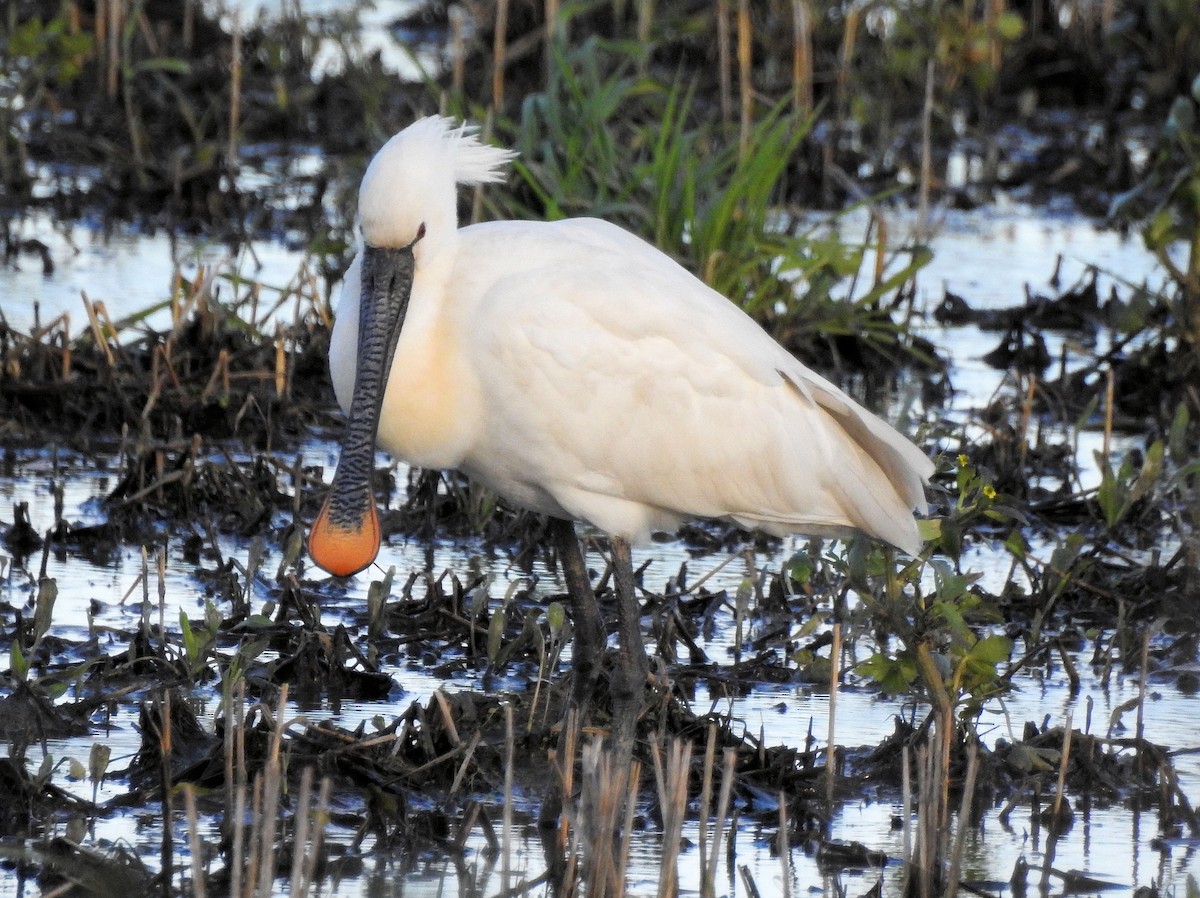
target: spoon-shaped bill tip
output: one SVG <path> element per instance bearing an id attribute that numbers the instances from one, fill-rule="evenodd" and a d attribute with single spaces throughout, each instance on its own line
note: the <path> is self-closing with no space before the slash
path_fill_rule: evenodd
<path id="1" fill-rule="evenodd" d="M 335 521 L 331 511 L 331 500 L 327 497 L 311 528 L 308 543 L 309 554 L 317 565 L 331 574 L 341 577 L 351 576 L 366 568 L 374 561 L 381 543 L 381 533 L 380 522 L 373 501 L 365 503 L 362 507 L 362 514 L 349 521 L 343 519 Z"/>

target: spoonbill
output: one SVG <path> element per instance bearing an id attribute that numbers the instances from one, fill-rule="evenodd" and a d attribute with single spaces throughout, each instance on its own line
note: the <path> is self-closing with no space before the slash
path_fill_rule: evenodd
<path id="1" fill-rule="evenodd" d="M 371 482 L 376 444 L 416 467 L 460 470 L 515 505 L 550 515 L 575 619 L 576 697 L 580 681 L 593 681 L 605 634 L 572 523 L 580 520 L 611 535 L 625 692 L 643 690 L 646 673 L 629 546 L 692 518 L 723 519 L 772 534 L 846 535 L 860 531 L 915 555 L 922 544 L 912 512 L 926 510 L 924 488 L 934 465 L 913 443 L 793 357 L 744 312 L 659 250 L 612 223 L 585 218 L 556 221 L 498 221 L 457 227 L 457 186 L 499 182 L 514 152 L 483 144 L 473 129 L 444 117 L 421 118 L 391 138 L 370 162 L 360 186 L 359 215 L 363 246 L 347 272 L 328 356 L 336 398 L 348 415 L 339 462 L 326 500 L 310 530 L 309 551 L 316 564 L 338 576 L 353 575 L 374 561 L 381 539 Z"/>

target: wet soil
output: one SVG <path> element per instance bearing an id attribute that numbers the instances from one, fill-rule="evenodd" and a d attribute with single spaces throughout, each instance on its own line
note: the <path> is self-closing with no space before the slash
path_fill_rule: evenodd
<path id="1" fill-rule="evenodd" d="M 330 779 L 334 805 L 349 807 L 320 852 L 323 869 L 354 876 L 352 859 L 403 851 L 462 858 L 474 839 L 496 854 L 509 757 L 519 812 L 532 822 L 548 797 L 547 770 L 565 779 L 560 742 L 571 633 L 545 609 L 566 595 L 528 586 L 556 566 L 538 518 L 503 508 L 481 517 L 469 485 L 453 473 L 380 471 L 376 482 L 391 537 L 429 545 L 467 539 L 533 576 L 496 603 L 486 575 L 427 565 L 373 587 L 368 605 L 348 604 L 344 584 L 313 577 L 303 553 L 302 536 L 323 495 L 325 474 L 299 451 L 312 434 L 338 430 L 322 360 L 329 323 L 314 311 L 277 336 L 255 335 L 231 309 L 197 298 L 173 330 L 102 342 L 6 329 L 2 413 L 10 468 L 50 445 L 111 461 L 97 522 L 75 522 L 59 508 L 49 529 L 36 529 L 20 504 L 2 534 L 13 568 L 29 575 L 24 602 L 5 605 L 3 651 L 15 658 L 0 714 L 12 760 L 5 769 L 19 801 L 4 826 L 17 870 L 50 886 L 121 874 L 151 888 L 154 868 L 120 851 L 91 851 L 53 834 L 72 819 L 99 820 L 139 808 L 179 819 L 176 785 L 193 784 L 201 816 L 226 833 L 231 796 L 283 756 L 294 793 L 305 766 Z M 832 794 L 819 738 L 802 748 L 770 744 L 724 714 L 697 710 L 697 696 L 737 696 L 775 684 L 828 681 L 832 634 L 825 625 L 806 633 L 805 620 L 823 620 L 855 583 L 853 572 L 819 555 L 765 573 L 746 597 L 691 581 L 685 566 L 661 588 L 640 576 L 644 618 L 660 667 L 639 727 L 645 770 L 677 740 L 692 745 L 692 783 L 716 779 L 704 751 L 733 751 L 732 795 L 744 822 L 772 831 L 831 871 L 873 869 L 888 855 L 868 845 L 831 842 L 829 820 L 854 801 L 900 802 L 905 790 L 901 757 L 929 749 L 933 717 L 921 712 L 878 745 L 838 748 Z M 944 522 L 938 558 L 957 566 L 971 542 L 1016 538 L 1059 545 L 1047 563 L 1027 560 L 1024 574 L 972 592 L 988 613 L 977 617 L 1024 647 L 1005 664 L 999 687 L 1010 688 L 1028 670 L 1061 667 L 1075 692 L 1082 666 L 1101 681 L 1167 682 L 1184 695 L 1197 690 L 1197 576 L 1178 517 L 1147 493 L 1110 527 L 1093 492 L 1077 490 L 1079 458 L 1061 447 L 1026 442 L 1002 394 L 985 411 L 986 433 L 961 446 L 1012 512 L 982 521 L 962 520 L 951 508 L 957 474 L 950 468 L 938 478 L 947 492 L 932 513 Z M 961 799 L 969 744 L 977 754 L 972 817 L 1026 815 L 1053 835 L 1069 831 L 1069 816 L 1097 807 L 1152 807 L 1166 839 L 1200 839 L 1190 784 L 1175 774 L 1174 755 L 1147 735 L 1105 735 L 1048 718 L 985 746 L 966 738 L 952 746 L 948 783 L 954 807 Z M 46 559 L 106 564 L 145 545 L 142 622 L 101 640 L 48 627 Z M 89 774 L 116 792 L 103 802 L 87 802 L 21 763 L 47 741 L 87 734 L 118 707 L 137 708 L 141 746 L 125 766 Z M 1058 294 L 1009 309 L 976 311 L 966 297 L 948 296 L 930 312 L 948 328 L 974 326 L 1000 336 L 1002 346 L 1055 332 L 1105 331 L 1107 313 L 1087 276 Z M 203 617 L 161 630 L 152 607 L 170 566 L 204 596 Z M 393 716 L 400 658 L 440 680 L 477 676 L 479 693 L 440 691 Z M 294 708 L 335 713 L 347 703 L 382 709 L 357 728 L 311 718 L 282 727 L 278 706 L 285 691 Z M 860 653 L 895 638 L 895 620 L 862 608 L 844 619 Z M 741 544 L 736 532 L 707 523 L 686 528 L 681 543 L 700 561 Z M 749 639 L 730 660 L 712 654 L 711 639 L 732 607 L 743 607 Z M 1154 433 L 1156 406 L 1119 405 L 1121 428 Z M 648 778 L 638 812 L 658 822 L 671 815 Z M 1042 371 L 993 354 L 987 361 L 1021 381 Z M 230 876 L 229 835 L 210 875 Z M 600 702 L 589 724 L 603 734 L 609 710 Z M 1050 810 L 1060 774 L 1070 802 Z M 1046 423 L 1063 404 L 1046 402 L 1036 416 Z M 601 602 L 611 602 L 603 569 L 596 571 Z M 197 700 L 217 703 L 217 711 L 196 715 Z M 300 824 L 285 802 L 282 827 Z M 564 856 L 551 839 L 546 857 Z"/>
<path id="2" fill-rule="evenodd" d="M 11 660 L 0 691 L 0 731 L 10 746 L 0 774 L 0 865 L 20 883 L 81 893 L 180 894 L 197 878 L 182 849 L 188 830 L 205 832 L 209 884 L 227 886 L 257 842 L 281 846 L 272 868 L 295 875 L 289 845 L 310 846 L 315 878 L 355 878 L 372 859 L 447 857 L 456 866 L 508 855 L 504 817 L 514 812 L 541 838 L 545 865 L 502 894 L 565 881 L 574 849 L 538 817 L 559 785 L 590 809 L 605 791 L 585 792 L 600 763 L 581 745 L 564 754 L 561 713 L 569 686 L 570 624 L 548 609 L 565 604 L 539 518 L 489 503 L 456 474 L 381 469 L 376 482 L 390 538 L 426 547 L 426 565 L 373 582 L 365 605 L 347 584 L 316 577 L 304 559 L 303 534 L 321 498 L 326 473 L 305 448 L 340 427 L 323 365 L 331 319 L 319 285 L 295 299 L 301 311 L 277 331 L 258 326 L 252 284 L 222 297 L 200 280 L 172 285 L 170 329 L 113 323 L 94 304 L 83 336 L 55 320 L 24 329 L 0 320 L 0 434 L 7 477 L 18 480 L 28 454 L 77 453 L 76 467 L 105 468 L 109 479 L 87 523 L 64 510 L 62 493 L 73 463 L 55 464 L 38 501 L 55 504 L 51 527 L 26 501 L 0 517 L 9 580 L 0 609 L 0 652 Z M 1005 309 L 947 292 L 930 314 L 939 325 L 995 334 L 986 363 L 1005 373 L 1005 384 L 968 428 L 940 418 L 936 406 L 954 392 L 953 369 L 925 345 L 932 367 L 899 375 L 925 380 L 926 443 L 941 459 L 932 517 L 942 519 L 930 577 L 971 576 L 971 547 L 1008 545 L 1011 570 L 995 584 L 971 582 L 956 599 L 963 631 L 1007 636 L 1015 647 L 988 685 L 958 708 L 967 724 L 1032 671 L 1061 676 L 1073 695 L 1082 678 L 1136 685 L 1138 719 L 1155 684 L 1188 696 L 1200 688 L 1194 450 L 1200 411 L 1198 357 L 1171 329 L 1171 307 L 1148 290 L 1099 292 L 1094 276 L 1067 284 L 1052 284 Z M 299 21 L 245 26 L 240 147 L 196 121 L 228 121 L 231 33 L 199 14 L 186 28 L 177 4 L 143 4 L 139 51 L 188 62 L 178 82 L 139 74 L 137 104 L 58 71 L 38 81 L 54 97 L 20 146 L 29 164 L 6 169 L 5 264 L 55 268 L 54 252 L 22 235 L 20 216 L 39 205 L 66 219 L 88 212 L 235 241 L 263 233 L 311 246 L 330 279 L 346 261 L 349 232 L 347 192 L 384 123 L 410 118 L 420 98 L 377 60 L 315 79 L 305 42 L 312 36 Z M 859 546 L 846 553 L 802 553 L 740 586 L 705 585 L 681 569 L 663 584 L 639 574 L 645 628 L 656 644 L 654 684 L 638 726 L 643 777 L 635 826 L 656 831 L 676 814 L 665 787 L 673 741 L 691 746 L 691 760 L 678 762 L 691 796 L 720 791 L 723 752 L 730 756 L 731 827 L 808 855 L 831 876 L 880 868 L 889 851 L 831 837 L 831 820 L 860 802 L 905 806 L 911 758 L 936 754 L 935 718 L 913 678 L 903 684 L 910 701 L 888 738 L 861 748 L 839 732 L 829 780 L 823 732 L 798 745 L 772 745 L 751 727 L 703 704 L 783 684 L 829 682 L 837 618 L 853 655 L 864 659 L 910 636 L 902 615 L 880 610 L 883 559 Z M 1013 721 L 1008 738 L 981 740 L 957 731 L 947 758 L 946 799 L 969 819 L 1025 826 L 1057 840 L 1098 807 L 1150 812 L 1162 845 L 1196 851 L 1195 784 L 1177 773 L 1180 757 L 1138 726 L 1132 733 L 1046 716 Z M 1002 175 L 946 190 L 956 204 L 973 205 L 1003 186 L 1033 197 L 1074 188 L 1077 206 L 1099 209 L 1136 183 L 1130 152 L 1183 76 L 1174 71 L 1153 91 L 1123 68 L 1108 78 L 1082 45 L 1053 73 L 1032 43 L 1014 71 L 1009 128 L 987 121 L 1009 164 Z M 790 200 L 835 204 L 893 180 L 917 156 L 918 132 L 905 124 L 891 153 L 862 149 L 884 139 L 806 144 Z M 112 610 L 93 597 L 86 623 L 55 620 L 50 559 L 102 567 L 131 564 L 141 551 L 139 619 L 95 629 Z M 112 760 L 96 749 L 70 778 L 106 789 L 88 801 L 38 764 L 52 740 L 94 740 L 118 717 L 136 718 L 137 753 Z M 850 335 L 807 350 L 852 385 L 895 381 L 895 358 Z M 87 843 L 89 826 L 130 813 L 159 819 L 160 854 Z M 437 567 L 435 550 L 462 542 L 524 574 L 500 601 L 486 572 Z M 1085 488 L 1077 433 L 1100 430 L 1129 441 L 1104 486 Z M 404 702 L 395 671 L 407 665 L 446 683 L 467 675 L 481 687 Z M 683 550 L 698 561 L 743 546 L 745 536 L 701 523 L 681 533 Z M 664 70 L 716 57 L 716 48 L 695 35 L 656 49 L 651 64 Z M 1017 116 L 1014 96 L 1033 82 L 1044 96 L 1088 101 L 1069 115 Z M 330 782 L 323 844 L 307 835 L 305 768 Z M 528 52 L 510 66 L 509 97 L 542 77 L 540 54 Z M 443 44 L 447 25 L 436 7 L 396 26 Z M 180 581 L 204 601 L 192 620 L 161 618 Z M 289 172 L 290 190 L 248 189 L 241 173 L 274 168 Z M 538 29 L 537 16 L 521 6 L 507 25 L 512 44 Z M 281 830 L 239 829 L 238 796 Z M 313 145 L 323 163 L 296 188 L 294 160 Z M 485 92 L 488 66 L 468 54 L 468 93 Z M 588 740 L 605 734 L 611 710 L 600 701 L 589 721 Z M 1053 871 L 1066 889 L 1100 889 L 1085 873 Z M 755 635 L 720 656 L 714 634 L 744 630 Z M 287 782 L 274 805 L 250 793 L 273 776 Z M 321 718 L 354 704 L 371 709 L 356 725 Z M 842 685 L 875 690 L 890 681 L 851 670 Z M 612 602 L 602 559 L 594 572 L 602 603 Z M 1116 113 L 1140 90 L 1145 115 Z M 468 53 L 493 46 L 486 22 Z M 971 891 L 998 895 L 1003 885 L 977 879 Z M 899 321 L 911 296 L 879 314 Z M 779 543 L 758 537 L 754 548 L 779 556 Z M 1016 867 L 1011 888 L 1022 894 L 1029 874 Z M 95 4 L 77 4 L 84 34 Z M 780 28 L 756 31 L 766 52 Z M 837 174 L 862 172 L 853 190 Z M 701 89 L 716 108 L 717 83 Z"/>

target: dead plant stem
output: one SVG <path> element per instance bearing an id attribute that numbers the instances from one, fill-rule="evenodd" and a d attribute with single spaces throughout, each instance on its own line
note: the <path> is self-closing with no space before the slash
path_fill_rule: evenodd
<path id="1" fill-rule="evenodd" d="M 840 676 L 841 632 L 840 621 L 835 621 L 831 629 L 832 635 L 832 642 L 830 650 L 830 685 L 825 773 L 826 799 L 826 821 L 832 821 L 836 774 L 836 716 L 838 689 Z"/>
<path id="2" fill-rule="evenodd" d="M 232 12 L 231 61 L 229 114 L 227 150 L 227 165 L 230 178 L 234 177 L 238 168 L 237 163 L 238 156 L 242 81 L 242 31 L 240 10 L 234 8 Z"/>
<path id="3" fill-rule="evenodd" d="M 182 788 L 188 827 L 188 837 L 192 883 L 192 893 L 195 898 L 207 898 L 207 886 L 206 877 L 202 862 L 200 833 L 194 795 L 194 786 L 190 783 L 185 783 Z"/>
<path id="4" fill-rule="evenodd" d="M 292 852 L 292 862 L 290 874 L 290 898 L 304 898 L 303 881 L 306 856 L 306 844 L 309 840 L 310 808 L 313 774 L 313 768 L 306 765 L 301 773 L 300 789 L 295 813 L 293 817 Z"/>
<path id="5" fill-rule="evenodd" d="M 793 0 L 793 107 L 797 114 L 807 116 L 813 111 L 813 57 L 811 15 L 809 8 L 809 0 Z"/>
<path id="6" fill-rule="evenodd" d="M 738 0 L 738 46 L 737 51 L 739 70 L 739 83 L 741 99 L 739 142 L 739 158 L 744 159 L 749 149 L 753 110 L 752 57 L 752 23 L 750 15 L 749 0 Z"/>
<path id="7" fill-rule="evenodd" d="M 708 838 L 707 840 L 709 819 L 711 811 L 713 775 L 715 763 L 715 755 L 717 731 L 716 723 L 711 723 L 708 728 L 706 748 L 703 768 L 698 827 L 699 857 L 699 867 L 702 872 L 707 869 Z"/>
<path id="8" fill-rule="evenodd" d="M 967 768 L 963 785 L 963 792 L 958 817 L 955 839 L 951 855 L 945 894 L 945 898 L 956 898 L 959 885 L 962 855 L 966 839 L 966 833 L 971 815 L 975 784 L 978 770 L 978 746 L 973 741 L 967 748 Z"/>
<path id="9" fill-rule="evenodd" d="M 503 107 L 505 88 L 505 73 L 507 46 L 506 42 L 507 34 L 509 0 L 497 0 L 493 45 L 492 100 L 493 110 L 502 111 Z"/>
<path id="10" fill-rule="evenodd" d="M 928 241 L 931 232 L 930 221 L 930 200 L 932 176 L 932 125 L 934 94 L 935 63 L 932 58 L 927 61 L 924 100 L 921 122 L 922 135 L 921 152 L 921 162 L 918 201 L 918 217 L 916 231 L 916 242 Z"/>
<path id="11" fill-rule="evenodd" d="M 513 835 L 513 781 L 515 746 L 513 719 L 513 708 L 511 704 L 505 704 L 506 747 L 504 785 L 503 826 L 502 868 L 501 873 L 502 888 L 507 892 L 511 884 L 512 839 Z"/>
<path id="12" fill-rule="evenodd" d="M 715 898 L 716 891 L 715 886 L 718 860 L 720 855 L 720 845 L 723 838 L 729 810 L 736 760 L 736 750 L 727 748 L 724 754 L 723 775 L 710 847 L 707 859 L 707 867 L 702 870 L 701 894 L 703 898 Z"/>
<path id="13" fill-rule="evenodd" d="M 715 13 L 717 21 L 718 65 L 719 85 L 719 101 L 722 125 L 728 127 L 732 121 L 732 65 L 730 47 L 729 17 L 728 0 L 717 0 Z"/>
<path id="14" fill-rule="evenodd" d="M 1069 764 L 1072 740 L 1072 710 L 1067 710 L 1065 718 L 1063 740 L 1060 758 L 1056 790 L 1051 810 L 1051 826 L 1056 832 L 1058 829 L 1065 787 L 1065 781 Z"/>

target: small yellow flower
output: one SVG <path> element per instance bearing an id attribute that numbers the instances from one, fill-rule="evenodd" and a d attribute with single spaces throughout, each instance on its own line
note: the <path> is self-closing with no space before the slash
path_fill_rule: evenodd
<path id="1" fill-rule="evenodd" d="M 990 500 L 996 497 L 997 493 L 992 485 L 989 484 L 984 486 L 982 490 L 983 494 L 986 498 Z"/>
<path id="2" fill-rule="evenodd" d="M 969 462 L 969 457 L 965 453 L 957 455 L 957 462 L 960 467 L 965 467 Z"/>

